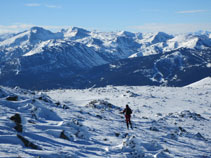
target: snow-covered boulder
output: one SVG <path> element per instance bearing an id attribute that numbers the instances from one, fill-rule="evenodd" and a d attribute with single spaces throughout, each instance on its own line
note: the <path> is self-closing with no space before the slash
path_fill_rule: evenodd
<path id="1" fill-rule="evenodd" d="M 107 101 L 99 99 L 98 100 L 94 100 L 90 102 L 88 102 L 90 103 L 85 106 L 90 107 L 97 109 L 104 110 L 120 110 L 120 108 L 119 107 L 112 104 Z"/>

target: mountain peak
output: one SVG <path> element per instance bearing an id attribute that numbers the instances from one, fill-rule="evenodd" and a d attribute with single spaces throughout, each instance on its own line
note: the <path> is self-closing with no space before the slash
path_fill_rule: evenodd
<path id="1" fill-rule="evenodd" d="M 211 35 L 211 32 L 207 31 L 200 30 L 191 34 L 198 35 L 204 35 L 208 36 Z"/>
<path id="2" fill-rule="evenodd" d="M 33 27 L 32 28 L 31 26 L 30 31 L 34 32 L 32 31 L 49 31 L 44 29 L 44 28 L 36 26 Z"/>
<path id="3" fill-rule="evenodd" d="M 157 32 L 154 36 L 152 42 L 154 44 L 160 42 L 165 42 L 170 39 L 174 37 L 173 36 L 163 32 Z"/>
<path id="4" fill-rule="evenodd" d="M 82 28 L 76 27 L 71 27 L 65 30 L 62 30 L 63 34 L 64 32 L 64 37 L 69 38 L 77 38 L 75 39 L 79 38 L 83 38 L 89 36 L 90 31 L 86 30 Z"/>
<path id="5" fill-rule="evenodd" d="M 173 38 L 173 35 L 170 35 L 164 32 L 158 32 L 154 35 L 156 36 L 160 36 L 169 38 Z"/>
<path id="6" fill-rule="evenodd" d="M 131 38 L 135 37 L 135 34 L 131 32 L 125 31 L 121 31 L 117 33 L 117 35 L 122 36 L 131 37 Z"/>
<path id="7" fill-rule="evenodd" d="M 62 38 L 62 36 L 59 37 L 57 33 L 54 33 L 48 30 L 43 29 L 45 28 L 37 27 L 32 27 L 30 30 L 29 37 L 29 41 L 33 43 L 37 43 L 39 41 L 47 41 L 45 40 L 53 39 Z"/>
<path id="8" fill-rule="evenodd" d="M 38 27 L 37 26 L 30 28 L 31 29 L 19 33 L 14 35 L 0 43 L 0 46 L 13 47 L 17 46 L 20 47 L 28 45 L 34 45 L 43 41 L 45 41 L 53 39 L 61 39 L 65 36 L 62 35 L 64 34 L 60 32 L 56 33 L 54 33 L 41 27 Z"/>

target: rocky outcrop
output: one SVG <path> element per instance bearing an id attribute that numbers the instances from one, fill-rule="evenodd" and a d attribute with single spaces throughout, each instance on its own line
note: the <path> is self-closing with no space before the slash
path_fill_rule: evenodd
<path id="1" fill-rule="evenodd" d="M 21 118 L 20 114 L 16 113 L 18 114 L 16 114 L 9 118 L 11 119 L 11 120 L 15 122 L 16 126 L 13 128 L 18 132 L 22 132 L 23 130 L 23 128 L 21 122 Z"/>
<path id="2" fill-rule="evenodd" d="M 23 142 L 25 146 L 33 149 L 42 150 L 41 148 L 28 140 L 22 136 L 18 134 L 17 133 L 17 137 Z"/>

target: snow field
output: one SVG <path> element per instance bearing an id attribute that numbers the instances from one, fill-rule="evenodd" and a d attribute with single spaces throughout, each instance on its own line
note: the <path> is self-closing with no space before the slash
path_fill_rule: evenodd
<path id="1" fill-rule="evenodd" d="M 97 88 L 82 90 L 61 90 L 51 91 L 47 93 L 51 97 L 65 103 L 71 102 L 72 104 L 81 106 L 83 108 L 91 101 L 101 99 L 123 109 L 126 104 L 129 104 L 133 110 L 132 120 L 134 125 L 134 130 L 127 131 L 123 116 L 119 115 L 118 111 L 114 116 L 111 112 L 108 119 L 106 114 L 102 113 L 103 120 L 90 121 L 90 119 L 84 120 L 84 125 L 86 125 L 102 131 L 102 135 L 97 137 L 98 141 L 103 134 L 110 142 L 110 146 L 106 147 L 107 155 L 121 157 L 201 157 L 210 157 L 210 125 L 210 119 L 211 101 L 210 96 L 211 92 L 209 86 L 205 88 L 187 88 L 147 87 L 114 87 L 110 86 L 103 88 Z M 119 136 L 113 138 L 109 136 L 115 131 Z"/>
<path id="2" fill-rule="evenodd" d="M 116 157 L 121 158 L 125 157 L 132 158 L 163 158 L 200 157 L 211 158 L 211 87 L 209 86 L 192 86 L 180 88 L 170 87 L 133 87 L 125 86 L 119 87 L 109 86 L 101 88 L 93 88 L 80 90 L 72 89 L 55 90 L 43 92 L 34 92 L 17 88 L 12 89 L 4 87 L 0 87 L 0 157 L 32 157 L 55 158 L 59 157 L 63 158 L 72 157 Z M 132 120 L 134 129 L 127 130 L 123 114 L 120 113 L 127 103 L 133 109 Z M 19 113 L 21 120 L 22 132 L 17 130 L 18 123 L 10 119 Z M 195 85 L 201 85 L 205 84 L 204 80 Z M 9 97 L 15 100 L 7 99 Z M 20 137 L 26 141 L 21 140 Z M 26 140 L 29 142 L 27 145 Z"/>

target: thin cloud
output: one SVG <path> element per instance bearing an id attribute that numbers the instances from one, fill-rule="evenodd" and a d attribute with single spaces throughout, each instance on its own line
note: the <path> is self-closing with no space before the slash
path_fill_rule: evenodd
<path id="1" fill-rule="evenodd" d="M 182 11 L 178 11 L 177 13 L 180 14 L 187 14 L 200 13 L 207 12 L 207 10 L 186 10 Z"/>
<path id="2" fill-rule="evenodd" d="M 58 8 L 56 9 L 61 8 L 63 8 L 61 6 L 49 4 L 46 5 L 37 3 L 27 3 L 29 4 L 25 4 L 25 6 L 30 7 L 41 7 L 42 6 L 48 8 Z"/>
<path id="3" fill-rule="evenodd" d="M 20 31 L 24 31 L 22 30 L 27 29 L 32 27 L 35 25 L 25 24 L 15 24 L 13 25 L 0 25 L 0 33 L 15 33 Z"/>
<path id="4" fill-rule="evenodd" d="M 137 32 L 164 32 L 172 34 L 183 33 L 195 32 L 200 30 L 207 31 L 211 31 L 211 23 L 191 24 L 184 24 L 182 23 L 170 24 L 152 23 L 151 24 L 147 24 L 136 26 L 130 26 L 125 29 L 127 30 Z M 71 26 L 60 25 L 62 26 L 54 25 L 41 25 L 27 24 L 17 23 L 13 25 L 0 25 L 0 34 L 5 33 L 16 33 L 22 31 L 27 30 L 35 26 L 43 27 L 43 28 L 56 32 L 62 30 L 60 29 L 65 29 L 70 27 Z M 99 28 L 100 31 L 103 28 Z M 93 28 L 91 29 L 95 29 L 97 28 Z"/>
<path id="5" fill-rule="evenodd" d="M 25 6 L 30 7 L 37 7 L 41 6 L 41 4 L 35 3 L 27 3 L 29 4 L 25 4 Z"/>
<path id="6" fill-rule="evenodd" d="M 55 5 L 45 5 L 45 7 L 50 8 L 58 8 L 58 9 L 63 7 Z"/>
<path id="7" fill-rule="evenodd" d="M 7 33 L 17 33 L 21 31 L 27 30 L 35 26 L 37 26 L 47 29 L 54 31 L 59 31 L 59 30 L 68 28 L 71 26 L 64 26 L 48 25 L 38 25 L 30 24 L 26 24 L 16 23 L 18 24 L 10 25 L 0 25 L 0 34 Z"/>
<path id="8" fill-rule="evenodd" d="M 137 32 L 164 32 L 174 34 L 180 33 L 184 33 L 195 32 L 201 30 L 207 31 L 211 31 L 211 23 L 190 24 L 177 23 L 175 24 L 166 24 L 156 23 L 152 23 L 150 24 L 145 24 L 137 26 L 131 26 L 127 28 L 129 29 Z"/>

